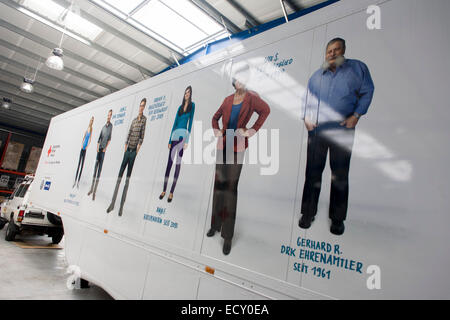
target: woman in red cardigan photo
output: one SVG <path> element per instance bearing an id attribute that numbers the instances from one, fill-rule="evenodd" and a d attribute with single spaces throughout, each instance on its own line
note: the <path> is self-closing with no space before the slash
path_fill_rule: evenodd
<path id="1" fill-rule="evenodd" d="M 211 228 L 207 234 L 208 238 L 214 236 L 216 232 L 221 231 L 222 238 L 224 238 L 223 252 L 226 256 L 230 253 L 236 217 L 237 197 L 238 184 L 246 149 L 248 148 L 248 139 L 257 133 L 264 123 L 270 112 L 270 108 L 266 102 L 262 100 L 256 92 L 251 91 L 246 88 L 244 79 L 237 77 L 232 80 L 233 87 L 235 88 L 235 93 L 227 97 L 212 118 L 212 124 L 216 137 L 218 137 L 215 178 L 212 209 Z M 258 113 L 258 118 L 251 128 L 247 130 L 247 125 L 254 113 Z M 219 128 L 219 119 L 222 119 L 222 129 Z"/>

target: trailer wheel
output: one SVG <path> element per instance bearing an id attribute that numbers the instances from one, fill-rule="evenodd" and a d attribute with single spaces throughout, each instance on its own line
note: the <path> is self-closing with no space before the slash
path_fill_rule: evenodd
<path id="1" fill-rule="evenodd" d="M 17 228 L 14 223 L 13 220 L 10 220 L 9 224 L 8 222 L 8 225 L 5 236 L 5 240 L 8 241 L 14 241 L 15 237 L 18 232 Z"/>

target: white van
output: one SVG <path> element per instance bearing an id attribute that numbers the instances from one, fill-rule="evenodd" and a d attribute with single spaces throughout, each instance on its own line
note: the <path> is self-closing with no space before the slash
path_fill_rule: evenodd
<path id="1" fill-rule="evenodd" d="M 10 198 L 1 204 L 0 208 L 3 219 L 3 225 L 0 224 L 0 229 L 2 229 L 8 220 L 9 223 L 6 231 L 5 240 L 8 241 L 13 241 L 16 235 L 25 232 L 31 232 L 43 235 L 46 234 L 51 237 L 54 244 L 58 244 L 61 240 L 64 234 L 61 218 L 54 214 L 43 210 L 32 205 L 29 201 L 30 195 L 33 186 L 34 176 L 26 176 L 23 182 L 15 189 Z"/>

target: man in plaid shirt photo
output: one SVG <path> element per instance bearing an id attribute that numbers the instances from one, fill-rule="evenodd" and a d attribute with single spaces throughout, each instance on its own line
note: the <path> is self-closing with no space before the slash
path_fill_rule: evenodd
<path id="1" fill-rule="evenodd" d="M 107 210 L 107 213 L 113 211 L 117 196 L 119 187 L 125 170 L 127 167 L 127 172 L 125 185 L 123 191 L 118 215 L 122 217 L 124 203 L 125 203 L 127 193 L 129 185 L 129 181 L 133 168 L 134 162 L 142 144 L 144 139 L 146 122 L 146 118 L 143 114 L 146 105 L 147 99 L 143 98 L 140 104 L 138 116 L 133 120 L 129 130 L 125 144 L 125 151 L 122 163 L 120 169 L 113 196 L 111 203 Z"/>

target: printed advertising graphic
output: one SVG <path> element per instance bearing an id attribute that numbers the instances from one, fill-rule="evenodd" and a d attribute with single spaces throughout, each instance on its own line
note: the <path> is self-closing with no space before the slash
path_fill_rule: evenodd
<path id="1" fill-rule="evenodd" d="M 62 147 L 59 145 L 50 145 L 48 148 L 46 155 L 45 164 L 48 165 L 57 165 L 61 164 L 61 162 L 58 157 L 60 151 L 58 150 Z"/>
<path id="2" fill-rule="evenodd" d="M 207 155 L 208 146 L 215 144 L 212 130 L 207 132 L 211 119 L 210 106 L 214 104 L 220 104 L 221 97 L 210 93 L 222 89 L 225 93 L 223 63 L 213 68 L 200 71 L 176 81 L 174 85 L 178 90 L 172 94 L 172 102 L 168 110 L 168 118 L 159 145 L 161 152 L 158 159 L 154 188 L 149 197 L 148 209 L 143 218 L 146 222 L 145 235 L 153 238 L 156 233 L 160 241 L 179 247 L 192 250 L 201 236 L 200 228 L 204 228 L 202 219 L 206 212 L 207 200 L 212 174 L 211 170 L 214 159 Z"/>

